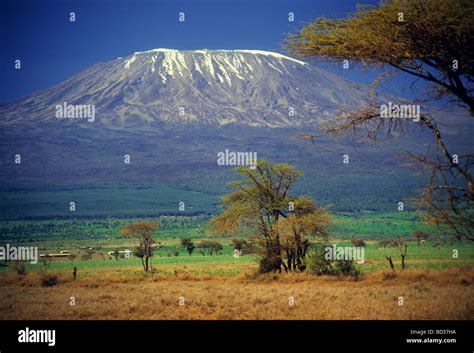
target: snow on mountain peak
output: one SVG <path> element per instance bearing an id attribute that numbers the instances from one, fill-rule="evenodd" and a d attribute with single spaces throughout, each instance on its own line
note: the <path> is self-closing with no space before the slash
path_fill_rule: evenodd
<path id="1" fill-rule="evenodd" d="M 189 50 L 181 50 L 162 48 L 150 49 L 152 50 L 134 52 L 133 56 L 142 54 L 159 53 L 170 53 L 185 52 L 201 54 L 217 54 L 222 52 L 225 53 L 246 53 L 256 55 L 261 55 L 270 56 L 281 59 L 289 60 L 297 63 L 301 65 L 305 65 L 306 63 L 302 61 L 289 57 L 280 53 L 268 51 L 259 50 L 239 49 L 231 50 L 225 49 L 207 50 L 209 49 Z"/>
<path id="2" fill-rule="evenodd" d="M 250 126 L 283 127 L 297 127 L 321 122 L 340 113 L 341 107 L 358 107 L 367 97 L 365 90 L 353 88 L 350 83 L 321 69 L 277 53 L 258 50 L 178 50 L 159 48 L 133 54 L 94 66 L 43 92 L 27 97 L 21 103 L 25 110 L 18 109 L 20 102 L 3 109 L 2 119 L 8 113 L 12 120 L 32 107 L 45 107 L 40 114 L 32 110 L 28 114 L 49 121 L 54 117 L 47 108 L 66 102 L 78 102 L 97 106 L 98 120 L 103 126 L 120 128 L 125 126 L 146 125 L 151 122 L 170 123 L 240 124 Z"/>
<path id="3" fill-rule="evenodd" d="M 198 73 L 204 77 L 205 73 L 215 80 L 222 83 L 226 82 L 230 87 L 234 78 L 242 80 L 248 75 L 252 73 L 254 65 L 260 65 L 262 61 L 272 69 L 277 71 L 281 74 L 289 71 L 285 65 L 291 64 L 289 62 L 296 63 L 303 66 L 308 64 L 279 53 L 259 50 L 249 50 L 245 49 L 237 50 L 226 50 L 222 49 L 216 50 L 201 49 L 197 50 L 181 50 L 160 48 L 136 52 L 124 59 L 124 69 L 130 69 L 132 65 L 140 65 L 144 63 L 149 67 L 150 71 L 160 77 L 162 83 L 166 83 L 169 77 L 193 77 L 193 73 Z"/>

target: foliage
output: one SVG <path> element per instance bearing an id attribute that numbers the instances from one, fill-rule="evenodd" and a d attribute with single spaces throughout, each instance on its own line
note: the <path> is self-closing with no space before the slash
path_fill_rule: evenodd
<path id="1" fill-rule="evenodd" d="M 304 258 L 308 242 L 303 238 L 308 235 L 314 236 L 326 234 L 329 217 L 325 211 L 317 207 L 311 199 L 305 197 L 295 198 L 288 193 L 296 180 L 303 173 L 286 164 L 275 164 L 265 161 L 260 161 L 254 170 L 242 167 L 235 170 L 245 178 L 229 184 L 236 190 L 223 198 L 224 212 L 211 220 L 211 226 L 214 232 L 220 234 L 235 233 L 246 231 L 251 234 L 252 239 L 261 258 L 259 272 L 281 271 L 282 267 L 287 271 L 304 270 Z M 286 255 L 286 264 L 284 261 Z"/>
<path id="2" fill-rule="evenodd" d="M 194 252 L 195 246 L 192 240 L 188 238 L 183 238 L 185 239 L 181 239 L 181 246 L 185 248 L 189 255 L 191 257 L 193 250 Z"/>
<path id="3" fill-rule="evenodd" d="M 124 225 L 120 232 L 120 235 L 127 238 L 132 237 L 139 239 L 139 245 L 136 250 L 135 253 L 137 257 L 141 258 L 143 267 L 147 273 L 149 269 L 149 260 L 153 255 L 152 245 L 154 244 L 153 234 L 159 226 L 159 221 L 139 221 L 137 222 Z"/>
<path id="4" fill-rule="evenodd" d="M 355 247 L 366 247 L 366 244 L 364 240 L 359 238 L 356 238 L 351 240 L 351 244 Z"/>
<path id="5" fill-rule="evenodd" d="M 431 235 L 428 233 L 421 230 L 416 230 L 413 235 L 416 239 L 418 243 L 419 246 L 422 241 L 425 241 L 430 238 Z"/>
<path id="6" fill-rule="evenodd" d="M 233 238 L 235 239 L 232 239 L 233 248 L 236 250 L 241 250 L 243 251 L 248 244 L 247 240 L 245 239 L 237 238 Z"/>
<path id="7" fill-rule="evenodd" d="M 320 244 L 316 244 L 311 247 L 310 254 L 307 261 L 309 270 L 311 274 L 318 276 L 324 275 L 335 276 L 348 276 L 357 278 L 361 275 L 360 271 L 356 267 L 353 260 L 330 260 L 325 258 L 325 245 Z"/>
<path id="8" fill-rule="evenodd" d="M 27 273 L 26 263 L 23 261 L 12 261 L 11 265 L 12 271 L 18 275 L 19 276 L 25 276 Z"/>
<path id="9" fill-rule="evenodd" d="M 379 77 L 383 79 L 392 77 L 399 72 L 410 75 L 414 85 L 418 79 L 428 83 L 429 90 L 425 97 L 401 104 L 418 105 L 437 100 L 464 107 L 474 119 L 474 48 L 471 44 L 474 40 L 474 2 L 467 0 L 392 0 L 382 2 L 377 6 L 360 7 L 357 12 L 347 19 L 333 19 L 319 18 L 288 38 L 287 46 L 291 53 L 309 58 L 339 62 L 346 60 L 356 63 L 361 63 L 367 67 L 388 69 Z M 441 131 L 434 115 L 426 110 L 419 117 L 420 126 L 432 135 L 435 148 L 431 148 L 425 155 L 409 152 L 404 153 L 416 168 L 423 167 L 428 175 L 428 183 L 419 196 L 417 203 L 420 208 L 428 211 L 425 216 L 426 222 L 450 227 L 456 234 L 474 241 L 474 179 L 472 173 L 474 157 L 471 153 L 459 155 L 458 160 L 454 160 L 455 151 Z M 326 134 L 356 136 L 363 135 L 374 142 L 382 137 L 390 140 L 408 132 L 414 126 L 409 119 L 380 116 L 380 101 L 376 99 L 375 89 L 379 84 L 378 79 L 374 84 L 373 98 L 366 107 L 356 111 L 346 112 L 326 127 L 323 134 L 306 136 L 313 140 Z"/>
<path id="10" fill-rule="evenodd" d="M 197 244 L 197 248 L 198 248 L 200 253 L 204 256 L 205 256 L 207 252 L 208 255 L 213 255 L 214 253 L 217 255 L 221 254 L 221 253 L 223 249 L 222 245 L 219 242 L 211 240 L 203 240 Z"/>
<path id="11" fill-rule="evenodd" d="M 41 282 L 43 287 L 51 287 L 59 283 L 59 279 L 57 275 L 53 274 L 43 273 L 41 277 Z"/>

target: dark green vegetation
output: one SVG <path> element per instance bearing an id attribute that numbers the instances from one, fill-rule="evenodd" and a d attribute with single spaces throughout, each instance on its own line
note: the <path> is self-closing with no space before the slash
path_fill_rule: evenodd
<path id="1" fill-rule="evenodd" d="M 0 192 L 0 214 L 3 219 L 24 219 L 53 218 L 73 219 L 77 217 L 82 218 L 121 217 L 152 217 L 158 214 L 185 214 L 190 215 L 216 212 L 218 199 L 214 196 L 199 192 L 189 191 L 163 186 L 149 188 L 115 188 L 77 189 L 53 191 L 6 191 Z M 72 200 L 76 203 L 76 209 L 73 213 L 69 209 L 69 204 Z M 185 201 L 185 211 L 179 211 L 178 204 Z"/>
<path id="2" fill-rule="evenodd" d="M 72 219 L 22 220 L 0 221 L 1 242 L 28 242 L 52 240 L 78 240 L 85 239 L 104 240 L 117 238 L 119 229 L 125 224 L 133 222 L 136 218 L 109 218 L 99 219 L 95 218 L 85 219 Z M 331 227 L 332 238 L 349 239 L 361 237 L 367 239 L 375 239 L 392 238 L 396 235 L 411 236 L 415 230 L 420 229 L 424 230 L 443 239 L 447 239 L 448 235 L 436 227 L 422 224 L 418 212 L 365 212 L 355 213 L 338 213 L 334 215 L 334 221 Z M 156 233 L 157 238 L 170 239 L 190 238 L 197 239 L 209 237 L 206 225 L 209 220 L 208 216 L 160 216 L 160 228 Z"/>
<path id="3" fill-rule="evenodd" d="M 135 221 L 135 218 L 105 218 L 101 219 L 93 218 L 85 218 L 83 219 L 60 219 L 36 220 L 22 220 L 4 221 L 0 222 L 0 230 L 1 234 L 0 238 L 2 242 L 27 242 L 51 240 L 63 240 L 72 239 L 77 240 L 86 239 L 103 240 L 114 239 L 118 237 L 118 233 L 121 227 L 126 224 Z M 156 237 L 163 238 L 203 237 L 205 225 L 208 221 L 208 218 L 204 216 L 160 216 L 160 228 L 156 233 Z"/>
<path id="4" fill-rule="evenodd" d="M 61 145 L 63 137 L 54 135 L 46 137 L 25 134 L 24 141 L 42 145 L 44 139 L 57 141 L 58 145 L 47 146 L 48 156 L 38 154 L 36 145 L 30 150 L 19 150 L 23 157 L 21 165 L 12 165 L 12 151 L 17 151 L 17 145 L 11 146 L 0 159 L 0 218 L 5 219 L 72 217 L 67 208 L 69 201 L 77 201 L 74 217 L 132 217 L 179 213 L 178 204 L 181 200 L 187 204 L 184 214 L 216 214 L 220 196 L 230 191 L 227 185 L 234 177 L 233 166 L 217 166 L 217 152 L 226 150 L 257 152 L 259 160 L 288 163 L 305 173 L 294 187 L 294 194 L 311 196 L 321 206 L 331 206 L 331 211 L 373 210 L 380 211 L 395 211 L 398 200 L 408 201 L 425 182 L 425 175 L 415 175 L 419 171 L 403 168 L 403 160 L 397 154 L 401 149 L 417 150 L 427 148 L 422 137 L 408 145 L 406 140 L 395 141 L 393 145 L 377 146 L 328 140 L 322 141 L 316 146 L 300 137 L 303 131 L 284 129 L 254 129 L 231 127 L 217 129 L 197 127 L 189 131 L 165 131 L 161 134 L 115 133 L 113 142 L 101 143 L 103 135 L 90 142 L 91 135 L 100 133 L 94 130 L 84 133 L 78 130 L 74 141 L 86 141 L 80 146 L 68 140 Z M 131 165 L 125 165 L 123 161 L 124 152 L 131 155 Z M 57 156 L 54 163 L 48 163 L 43 159 L 51 155 Z M 343 164 L 343 154 L 349 154 L 349 164 Z"/>

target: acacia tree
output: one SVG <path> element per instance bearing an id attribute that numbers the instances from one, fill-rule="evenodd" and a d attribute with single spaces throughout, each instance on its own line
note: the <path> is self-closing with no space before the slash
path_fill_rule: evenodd
<path id="1" fill-rule="evenodd" d="M 191 257 L 193 250 L 194 252 L 195 246 L 192 240 L 188 238 L 183 238 L 185 239 L 181 239 L 181 246 L 185 248 L 189 255 Z"/>
<path id="2" fill-rule="evenodd" d="M 254 170 L 243 167 L 235 169 L 244 179 L 229 184 L 236 190 L 223 198 L 224 211 L 211 220 L 211 226 L 216 233 L 225 233 L 250 232 L 261 258 L 260 263 L 260 272 L 281 272 L 282 268 L 286 271 L 298 268 L 298 257 L 301 270 L 301 258 L 305 252 L 305 244 L 300 235 L 311 228 L 309 220 L 302 226 L 295 223 L 297 215 L 291 216 L 289 209 L 290 203 L 294 201 L 295 207 L 301 205 L 306 207 L 307 212 L 302 211 L 305 215 L 310 216 L 310 207 L 314 212 L 325 212 L 313 205 L 311 208 L 308 201 L 300 200 L 296 202 L 288 193 L 296 180 L 303 173 L 286 164 L 275 164 L 260 160 Z M 290 230 L 294 230 L 293 236 L 300 237 L 294 244 L 290 245 L 288 234 Z M 290 266 L 283 261 L 287 249 L 286 254 L 291 256 Z M 313 221 L 324 223 L 326 219 L 321 218 Z M 279 235 L 284 232 L 284 239 Z M 282 218 L 288 221 L 280 222 Z M 325 226 L 321 223 L 321 229 Z M 286 222 L 286 227 L 282 224 Z"/>
<path id="3" fill-rule="evenodd" d="M 419 247 L 422 241 L 426 241 L 430 236 L 430 234 L 421 230 L 415 230 L 415 232 L 413 234 L 417 241 Z"/>
<path id="4" fill-rule="evenodd" d="M 290 212 L 287 217 L 280 220 L 278 224 L 278 230 L 280 234 L 285 259 L 288 271 L 304 271 L 306 268 L 306 262 L 305 261 L 308 249 L 310 246 L 310 237 L 320 236 L 327 240 L 328 225 L 330 221 L 328 213 L 323 209 L 316 206 L 313 200 L 307 197 L 298 197 L 293 202 L 294 211 Z"/>
<path id="5" fill-rule="evenodd" d="M 313 61 L 340 63 L 347 59 L 353 65 L 362 65 L 367 68 L 376 68 L 382 71 L 379 79 L 390 79 L 401 72 L 411 76 L 414 82 L 421 81 L 429 84 L 425 97 L 400 103 L 421 104 L 437 101 L 465 108 L 474 119 L 474 98 L 473 93 L 474 67 L 474 3 L 469 0 L 392 0 L 383 2 L 378 6 L 361 6 L 348 19 L 334 19 L 320 18 L 306 25 L 298 33 L 289 35 L 286 45 L 290 53 Z M 425 168 L 429 174 L 429 183 L 421 193 L 418 204 L 429 212 L 426 221 L 449 226 L 458 235 L 474 241 L 474 185 L 472 171 L 474 156 L 470 154 L 455 156 L 446 142 L 434 116 L 425 109 L 420 118 L 420 125 L 432 133 L 436 148 L 426 155 L 407 153 L 411 160 Z M 366 107 L 356 111 L 345 111 L 333 122 L 324 126 L 323 133 L 305 135 L 313 140 L 324 135 L 362 135 L 374 141 L 384 136 L 390 139 L 416 125 L 407 119 L 382 117 L 375 97 Z M 378 86 L 379 80 L 374 81 L 374 91 Z"/>
<path id="6" fill-rule="evenodd" d="M 129 238 L 133 237 L 139 239 L 139 244 L 135 252 L 136 256 L 141 258 L 143 267 L 146 272 L 149 270 L 149 260 L 153 255 L 152 246 L 154 242 L 153 233 L 158 229 L 159 225 L 159 221 L 138 221 L 138 222 L 127 224 L 122 227 L 119 233 L 120 236 Z"/>

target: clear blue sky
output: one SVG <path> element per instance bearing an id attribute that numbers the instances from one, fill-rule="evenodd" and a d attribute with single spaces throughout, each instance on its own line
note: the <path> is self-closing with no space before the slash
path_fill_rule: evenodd
<path id="1" fill-rule="evenodd" d="M 374 0 L 178 0 L 105 0 L 99 1 L 76 0 L 0 0 L 0 104 L 54 85 L 98 62 L 111 60 L 134 52 L 155 48 L 192 49 L 257 49 L 283 52 L 281 46 L 286 33 L 291 32 L 319 16 L 344 17 L 355 9 L 357 3 L 378 3 Z M 22 70 L 14 70 L 14 62 L 17 58 L 22 61 Z M 186 22 L 178 22 L 178 14 L 181 10 L 186 16 Z M 76 14 L 76 23 L 69 22 L 69 14 L 73 10 Z M 295 23 L 288 22 L 289 11 L 295 12 Z"/>

